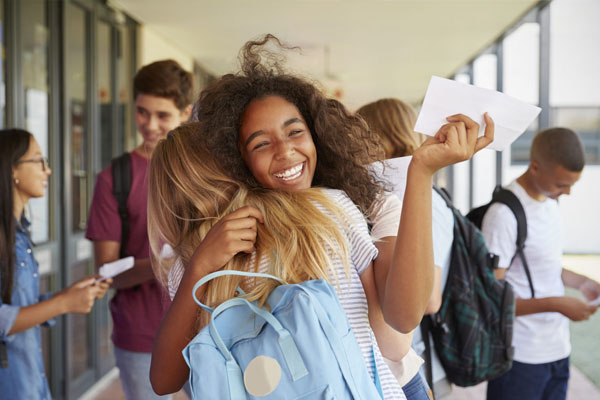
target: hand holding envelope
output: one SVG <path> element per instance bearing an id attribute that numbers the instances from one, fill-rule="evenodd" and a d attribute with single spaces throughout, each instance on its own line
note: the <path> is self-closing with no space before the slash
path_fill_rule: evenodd
<path id="1" fill-rule="evenodd" d="M 433 137 L 443 125 L 447 123 L 447 117 L 457 114 L 464 114 L 479 124 L 479 137 L 484 134 L 485 124 L 483 115 L 486 111 L 493 118 L 495 125 L 494 141 L 487 147 L 494 150 L 502 151 L 521 135 L 535 119 L 541 110 L 540 108 L 523 102 L 500 92 L 476 87 L 451 80 L 433 76 L 428 87 L 414 130 Z"/>

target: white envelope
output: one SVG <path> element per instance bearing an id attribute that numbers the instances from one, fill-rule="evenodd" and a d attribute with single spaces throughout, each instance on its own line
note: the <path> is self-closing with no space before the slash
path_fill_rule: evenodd
<path id="1" fill-rule="evenodd" d="M 482 115 L 487 112 L 494 121 L 495 125 L 495 135 L 494 140 L 487 148 L 499 151 L 504 150 L 528 128 L 540 112 L 541 108 L 524 102 L 500 92 L 482 88 L 435 76 L 432 76 L 414 130 L 419 133 L 434 136 L 441 126 L 447 122 L 446 117 L 460 113 L 468 116 L 480 125 L 479 137 L 484 134 L 485 123 Z"/>
<path id="2" fill-rule="evenodd" d="M 130 256 L 105 264 L 99 268 L 99 274 L 104 277 L 98 280 L 100 281 L 111 278 L 124 272 L 134 266 L 134 256 Z"/>

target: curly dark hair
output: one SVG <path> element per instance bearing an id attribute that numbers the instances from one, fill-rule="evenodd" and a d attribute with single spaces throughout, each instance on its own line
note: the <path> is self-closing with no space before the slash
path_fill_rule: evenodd
<path id="1" fill-rule="evenodd" d="M 248 105 L 254 100 L 273 95 L 280 96 L 296 106 L 307 124 L 317 151 L 317 163 L 312 185 L 344 190 L 365 215 L 382 189 L 382 185 L 364 166 L 374 159 L 383 159 L 383 150 L 376 136 L 371 134 L 363 119 L 351 113 L 337 100 L 326 98 L 313 82 L 286 72 L 282 69 L 283 56 L 265 48 L 271 43 L 280 49 L 289 50 L 295 49 L 283 44 L 275 36 L 268 34 L 258 40 L 246 42 L 239 55 L 241 71 L 235 74 L 227 74 L 214 81 L 201 92 L 196 109 L 196 116 L 203 129 L 197 130 L 208 137 L 203 138 L 209 151 L 233 177 L 251 187 L 260 186 L 242 159 L 239 146 L 239 135 L 243 113 Z"/>

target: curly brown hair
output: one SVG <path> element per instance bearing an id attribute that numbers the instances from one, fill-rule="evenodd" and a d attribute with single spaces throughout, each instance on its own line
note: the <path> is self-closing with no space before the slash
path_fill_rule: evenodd
<path id="1" fill-rule="evenodd" d="M 274 52 L 266 48 L 270 43 L 283 50 L 295 49 L 284 44 L 275 36 L 268 34 L 260 39 L 247 42 L 238 55 L 242 69 L 238 73 L 225 75 L 214 81 L 201 92 L 196 109 L 196 116 L 202 128 L 197 131 L 210 135 L 204 139 L 209 151 L 232 177 L 251 187 L 259 185 L 242 159 L 239 146 L 239 135 L 243 113 L 252 101 L 274 95 L 283 98 L 296 106 L 306 122 L 317 151 L 317 164 L 312 185 L 343 190 L 364 213 L 368 213 L 369 209 L 382 189 L 382 185 L 365 167 L 371 160 L 382 159 L 383 150 L 377 138 L 369 133 L 368 127 L 361 118 L 351 113 L 337 100 L 326 98 L 313 82 L 286 72 L 282 67 L 284 59 L 280 52 Z"/>

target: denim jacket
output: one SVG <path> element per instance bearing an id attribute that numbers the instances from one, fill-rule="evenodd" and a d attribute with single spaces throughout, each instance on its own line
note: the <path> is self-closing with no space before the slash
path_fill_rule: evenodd
<path id="1" fill-rule="evenodd" d="M 13 287 L 11 304 L 4 304 L 0 298 L 0 346 L 5 347 L 8 360 L 8 368 L 0 368 L 0 400 L 7 399 L 52 399 L 45 373 L 42 353 L 40 327 L 37 326 L 9 336 L 8 333 L 14 324 L 21 307 L 32 305 L 51 297 L 51 293 L 39 297 L 39 279 L 38 264 L 33 256 L 32 243 L 28 235 L 29 221 L 23 216 L 20 222 L 16 224 L 15 241 L 15 268 L 13 276 Z M 45 323 L 45 325 L 54 325 L 54 320 Z"/>

